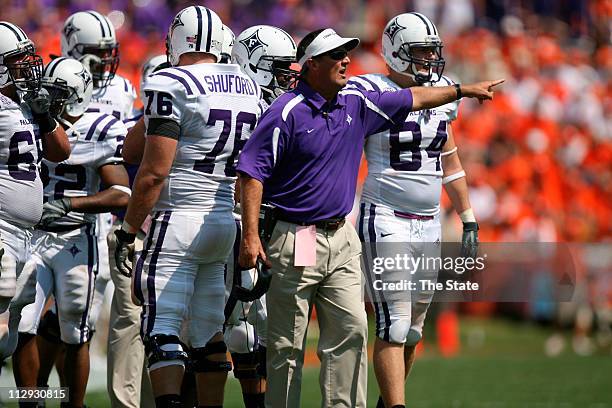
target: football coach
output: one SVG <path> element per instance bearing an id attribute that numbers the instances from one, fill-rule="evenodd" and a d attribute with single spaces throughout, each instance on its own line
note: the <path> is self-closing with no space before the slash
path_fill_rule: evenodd
<path id="1" fill-rule="evenodd" d="M 483 100 L 492 98 L 491 88 L 502 81 L 490 81 L 469 85 L 441 87 L 416 87 L 393 92 L 372 92 L 343 89 L 347 82 L 347 67 L 350 62 L 349 54 L 359 43 L 358 38 L 341 38 L 332 28 L 310 32 L 298 45 L 297 58 L 302 70 L 297 87 L 278 98 L 266 112 L 240 155 L 237 168 L 240 178 L 243 232 L 239 260 L 242 267 L 254 267 L 258 257 L 272 266 L 273 276 L 267 296 L 268 328 L 267 368 L 268 378 L 267 407 L 300 407 L 300 393 L 306 334 L 311 308 L 316 305 L 320 334 L 317 352 L 321 362 L 320 384 L 323 407 L 366 407 L 367 361 L 367 321 L 361 294 L 360 241 L 354 227 L 344 219 L 352 208 L 356 189 L 356 183 L 365 137 L 404 122 L 409 112 L 440 106 L 462 97 L 474 97 Z M 259 211 L 262 200 L 275 207 L 277 222 L 265 253 L 258 234 Z"/>

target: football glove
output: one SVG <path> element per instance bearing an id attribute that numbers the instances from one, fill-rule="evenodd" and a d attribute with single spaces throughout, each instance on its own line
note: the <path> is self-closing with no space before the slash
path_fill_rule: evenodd
<path id="1" fill-rule="evenodd" d="M 477 222 L 463 222 L 463 230 L 461 252 L 461 256 L 468 258 L 475 258 L 477 255 L 479 243 L 478 236 L 478 232 L 479 228 Z"/>
<path id="2" fill-rule="evenodd" d="M 116 237 L 116 246 L 114 254 L 115 263 L 118 270 L 121 274 L 127 277 L 131 277 L 135 246 L 134 242 L 137 234 L 128 233 L 122 229 L 117 229 L 114 233 Z"/>
<path id="3" fill-rule="evenodd" d="M 51 132 L 56 128 L 57 122 L 51 117 L 50 112 L 51 98 L 49 93 L 45 88 L 41 88 L 37 93 L 30 93 L 26 95 L 24 99 L 30 108 L 34 120 L 39 126 L 41 134 L 44 134 Z"/>
<path id="4" fill-rule="evenodd" d="M 44 228 L 47 227 L 58 219 L 64 216 L 71 211 L 72 207 L 70 198 L 66 197 L 58 200 L 49 201 L 43 205 L 43 210 L 41 220 L 39 221 L 39 225 Z"/>

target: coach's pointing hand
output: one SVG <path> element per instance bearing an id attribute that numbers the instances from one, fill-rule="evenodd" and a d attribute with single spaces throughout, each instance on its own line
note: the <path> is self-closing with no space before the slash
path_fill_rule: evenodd
<path id="1" fill-rule="evenodd" d="M 460 87 L 462 96 L 466 97 L 477 98 L 481 104 L 485 100 L 489 100 L 493 99 L 494 92 L 490 89 L 504 82 L 505 78 L 492 81 L 485 81 L 467 85 L 461 85 Z"/>

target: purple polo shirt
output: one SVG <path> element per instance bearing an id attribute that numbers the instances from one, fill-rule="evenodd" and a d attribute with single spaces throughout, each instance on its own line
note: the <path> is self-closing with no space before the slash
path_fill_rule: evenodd
<path id="1" fill-rule="evenodd" d="M 264 183 L 263 200 L 278 207 L 286 218 L 298 222 L 311 223 L 325 219 L 346 216 L 351 210 L 355 195 L 356 183 L 365 136 L 389 129 L 395 123 L 404 122 L 412 107 L 412 92 L 408 89 L 384 92 L 342 89 L 332 101 L 328 102 L 308 85 L 301 80 L 296 89 L 279 97 L 263 115 L 257 127 L 245 145 L 239 157 L 236 170 Z"/>

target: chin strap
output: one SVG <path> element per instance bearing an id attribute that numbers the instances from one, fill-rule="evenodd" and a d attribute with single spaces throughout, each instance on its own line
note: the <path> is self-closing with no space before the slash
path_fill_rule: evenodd
<path id="1" fill-rule="evenodd" d="M 71 123 L 59 115 L 56 119 L 65 129 L 65 133 L 68 135 L 69 133 L 73 133 L 76 135 L 77 141 L 80 136 L 80 133 L 74 129 L 76 122 L 75 123 Z"/>

